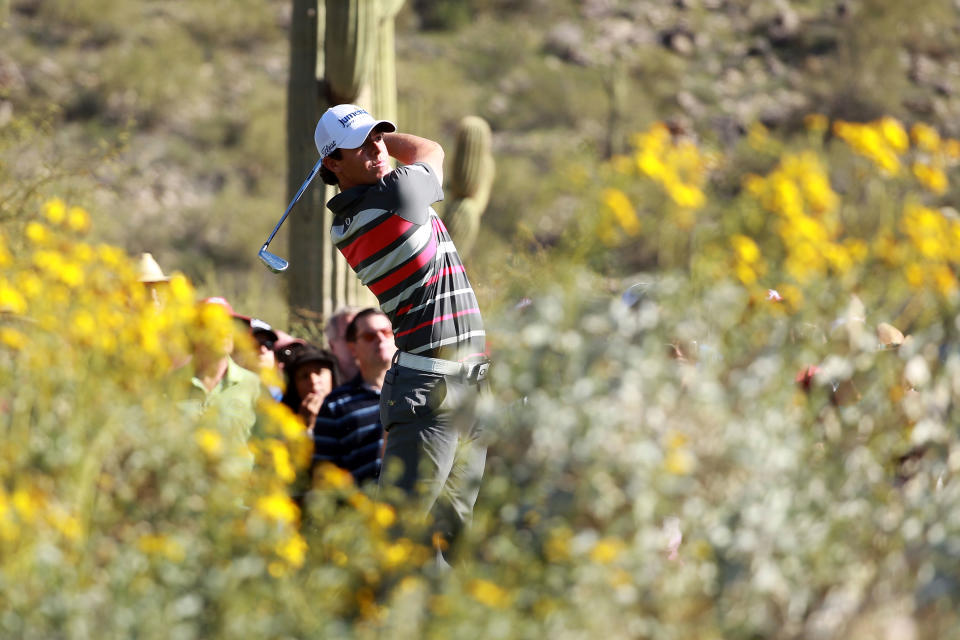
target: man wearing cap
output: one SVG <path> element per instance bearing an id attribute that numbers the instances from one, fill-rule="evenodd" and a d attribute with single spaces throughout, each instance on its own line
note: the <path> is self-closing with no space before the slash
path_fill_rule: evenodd
<path id="1" fill-rule="evenodd" d="M 437 524 L 435 530 L 450 539 L 469 518 L 478 492 L 485 459 L 485 447 L 479 442 L 472 411 L 487 371 L 485 333 L 477 300 L 458 253 L 444 225 L 431 205 L 442 199 L 443 148 L 436 142 L 398 131 L 392 122 L 375 119 L 360 106 L 344 104 L 326 110 L 315 130 L 315 142 L 322 160 L 321 178 L 328 184 L 338 184 L 340 192 L 326 204 L 334 215 L 330 233 L 333 242 L 367 288 L 378 297 L 380 307 L 392 323 L 398 352 L 384 380 L 380 401 L 381 422 L 388 433 L 381 480 L 422 495 Z M 402 469 L 391 469 L 395 460 L 403 462 Z M 394 170 L 390 157 L 402 164 Z"/>
<path id="2" fill-rule="evenodd" d="M 287 385 L 282 400 L 293 412 L 298 414 L 308 432 L 312 433 L 324 399 L 339 382 L 339 375 L 335 357 L 327 351 L 308 343 L 298 350 L 285 365 L 284 369 Z"/>
<path id="3" fill-rule="evenodd" d="M 278 339 L 278 335 L 270 325 L 264 321 L 257 318 L 252 318 L 249 322 L 250 329 L 257 351 L 257 371 L 273 399 L 277 401 L 281 401 L 283 394 L 283 389 L 280 383 L 280 371 L 274 349 Z"/>

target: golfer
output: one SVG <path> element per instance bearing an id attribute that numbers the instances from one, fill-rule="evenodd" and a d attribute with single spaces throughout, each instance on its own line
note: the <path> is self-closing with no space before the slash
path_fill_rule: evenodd
<path id="1" fill-rule="evenodd" d="M 344 104 L 327 109 L 316 127 L 315 142 L 323 162 L 319 174 L 326 184 L 338 184 L 340 192 L 326 204 L 334 214 L 330 237 L 365 286 L 370 289 L 391 321 L 398 351 L 385 378 L 380 401 L 381 421 L 387 433 L 381 483 L 393 483 L 424 498 L 424 507 L 434 518 L 434 542 L 439 550 L 451 542 L 472 513 L 484 467 L 487 450 L 478 438 L 473 409 L 489 368 L 481 312 L 460 257 L 444 225 L 431 205 L 442 199 L 443 149 L 437 142 L 398 131 L 392 122 L 376 119 L 360 106 Z M 394 170 L 390 157 L 402 164 Z"/>

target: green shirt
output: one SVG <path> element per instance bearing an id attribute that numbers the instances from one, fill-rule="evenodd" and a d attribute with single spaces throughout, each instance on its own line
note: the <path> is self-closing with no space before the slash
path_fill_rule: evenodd
<path id="1" fill-rule="evenodd" d="M 212 427 L 218 427 L 231 448 L 239 446 L 246 450 L 246 444 L 257 423 L 256 405 L 263 389 L 258 375 L 240 366 L 228 357 L 228 365 L 224 376 L 212 390 L 207 391 L 200 379 L 194 376 L 190 379 L 191 386 L 187 398 L 180 403 L 181 408 L 186 416 Z"/>

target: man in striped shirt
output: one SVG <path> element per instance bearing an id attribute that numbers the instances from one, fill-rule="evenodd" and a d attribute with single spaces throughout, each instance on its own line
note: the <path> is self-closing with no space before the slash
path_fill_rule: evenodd
<path id="1" fill-rule="evenodd" d="M 346 383 L 335 388 L 325 398 L 313 430 L 314 445 L 313 464 L 328 461 L 350 471 L 358 484 L 379 478 L 382 460 L 383 428 L 380 422 L 379 405 L 381 388 L 396 349 L 391 324 L 386 315 L 373 307 L 358 312 L 346 328 L 345 337 L 346 343 L 360 372 Z"/>
<path id="2" fill-rule="evenodd" d="M 485 333 L 477 300 L 455 246 L 432 204 L 442 199 L 443 149 L 437 142 L 398 131 L 392 122 L 374 119 L 365 109 L 354 105 L 338 105 L 327 110 L 316 127 L 315 141 L 324 163 L 319 175 L 328 184 L 338 184 L 340 192 L 326 204 L 334 215 L 330 237 L 360 279 L 378 299 L 380 306 L 392 323 L 398 353 L 385 378 L 380 405 L 382 425 L 388 431 L 381 484 L 389 482 L 422 496 L 434 517 L 437 530 L 449 539 L 469 519 L 482 477 L 486 449 L 479 440 L 473 416 L 477 395 L 487 373 Z M 402 165 L 394 170 L 390 157 Z"/>

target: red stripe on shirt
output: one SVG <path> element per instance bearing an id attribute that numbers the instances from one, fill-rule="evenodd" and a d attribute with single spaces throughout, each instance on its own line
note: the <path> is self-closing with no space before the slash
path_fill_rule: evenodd
<path id="1" fill-rule="evenodd" d="M 400 283 L 432 260 L 436 253 L 437 245 L 435 240 L 432 236 L 427 246 L 417 255 L 397 269 L 380 280 L 369 285 L 371 292 L 378 296 Z"/>
<path id="2" fill-rule="evenodd" d="M 456 266 L 443 268 L 442 270 L 430 278 L 430 280 L 426 283 L 426 287 L 432 285 L 441 277 L 455 273 L 461 273 L 465 271 L 465 267 L 462 265 L 458 265 Z"/>
<path id="3" fill-rule="evenodd" d="M 469 314 L 479 314 L 480 312 L 478 308 L 471 308 L 454 313 L 445 315 L 438 317 L 407 330 L 397 333 L 395 337 L 400 337 L 414 332 L 418 330 L 445 320 L 454 318 Z"/>
<path id="4" fill-rule="evenodd" d="M 393 242 L 409 229 L 413 224 L 396 215 L 392 215 L 386 220 L 372 229 L 364 233 L 354 241 L 342 248 L 341 252 L 349 264 L 355 268 L 359 264 Z"/>

